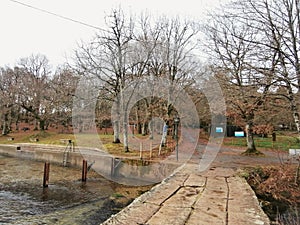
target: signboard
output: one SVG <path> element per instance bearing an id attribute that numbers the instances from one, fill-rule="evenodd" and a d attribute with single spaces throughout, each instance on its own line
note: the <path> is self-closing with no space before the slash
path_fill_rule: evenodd
<path id="1" fill-rule="evenodd" d="M 235 137 L 244 137 L 245 136 L 244 131 L 235 131 Z"/>
<path id="2" fill-rule="evenodd" d="M 216 127 L 216 133 L 223 133 L 223 127 Z"/>
<path id="3" fill-rule="evenodd" d="M 289 149 L 289 155 L 295 155 L 293 156 L 300 155 L 300 149 Z"/>

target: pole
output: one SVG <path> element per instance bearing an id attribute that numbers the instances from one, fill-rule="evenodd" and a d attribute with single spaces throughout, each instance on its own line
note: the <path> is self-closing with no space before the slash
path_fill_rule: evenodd
<path id="1" fill-rule="evenodd" d="M 111 177 L 113 177 L 115 173 L 115 160 L 112 156 L 111 161 Z"/>
<path id="2" fill-rule="evenodd" d="M 83 160 L 82 173 L 82 182 L 86 182 L 87 178 L 87 160 Z"/>
<path id="3" fill-rule="evenodd" d="M 176 159 L 178 162 L 178 123 L 176 126 Z"/>
<path id="4" fill-rule="evenodd" d="M 153 146 L 152 141 L 150 141 L 150 160 L 152 157 Z"/>
<path id="5" fill-rule="evenodd" d="M 144 158 L 143 157 L 143 144 L 144 143 L 140 142 L 140 159 Z"/>
<path id="6" fill-rule="evenodd" d="M 162 147 L 161 148 L 162 145 L 160 143 L 159 147 L 158 156 L 160 156 Z"/>
<path id="7" fill-rule="evenodd" d="M 43 186 L 44 188 L 48 187 L 49 182 L 49 178 L 50 164 L 49 162 L 45 162 L 44 167 L 44 173 L 43 182 Z"/>
<path id="8" fill-rule="evenodd" d="M 178 130 L 180 119 L 181 118 L 177 117 L 174 119 L 175 127 L 175 131 L 176 145 L 176 159 L 178 162 Z"/>

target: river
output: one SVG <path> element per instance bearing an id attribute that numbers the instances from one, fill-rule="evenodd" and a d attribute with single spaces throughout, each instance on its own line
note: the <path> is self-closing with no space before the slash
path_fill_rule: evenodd
<path id="1" fill-rule="evenodd" d="M 99 224 L 118 211 L 139 194 L 151 187 L 128 187 L 114 183 L 102 177 L 94 171 L 89 170 L 86 183 L 81 182 L 81 169 L 52 164 L 50 166 L 50 173 L 49 186 L 43 189 L 43 176 L 44 162 L 39 162 L 26 159 L 9 157 L 0 155 L 0 224 L 20 224 L 18 225 L 32 224 Z M 126 196 L 130 191 L 134 194 Z"/>

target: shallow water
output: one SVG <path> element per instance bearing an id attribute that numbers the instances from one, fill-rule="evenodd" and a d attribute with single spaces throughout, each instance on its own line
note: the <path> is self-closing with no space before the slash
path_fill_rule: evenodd
<path id="1" fill-rule="evenodd" d="M 43 176 L 44 162 L 38 162 L 25 159 L 15 158 L 0 155 L 0 224 L 99 224 L 110 216 L 114 211 L 114 207 L 108 199 L 116 190 L 117 185 L 105 179 L 93 171 L 89 171 L 86 183 L 81 182 L 81 170 L 78 168 L 68 168 L 52 164 L 50 166 L 50 171 L 49 186 L 43 189 Z"/>

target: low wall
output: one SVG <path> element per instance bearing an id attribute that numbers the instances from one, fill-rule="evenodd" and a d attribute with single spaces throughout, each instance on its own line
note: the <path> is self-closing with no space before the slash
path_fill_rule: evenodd
<path id="1" fill-rule="evenodd" d="M 63 164 L 64 154 L 66 147 L 62 146 L 41 145 L 35 144 L 19 144 L 17 145 L 0 145 L 0 154 L 5 155 L 30 159 L 40 161 L 47 161 L 51 163 L 62 164 Z M 83 158 L 81 154 L 77 150 L 77 153 L 76 150 L 74 152 L 70 152 L 68 156 L 68 161 L 70 165 L 75 166 L 82 166 L 82 162 Z"/>
<path id="2" fill-rule="evenodd" d="M 170 175 L 177 168 L 181 165 L 176 162 L 164 164 L 165 163 L 156 163 L 149 161 L 140 159 L 139 157 L 135 158 L 119 158 L 98 149 L 77 147 L 69 151 L 67 157 L 67 163 L 64 162 L 66 146 L 60 146 L 36 144 L 15 144 L 13 145 L 0 145 L 0 154 L 41 161 L 45 161 L 62 165 L 67 165 L 79 167 L 82 167 L 82 163 L 83 159 L 87 160 L 89 165 L 96 171 L 106 178 L 122 184 L 133 185 L 145 185 L 157 183 Z"/>

